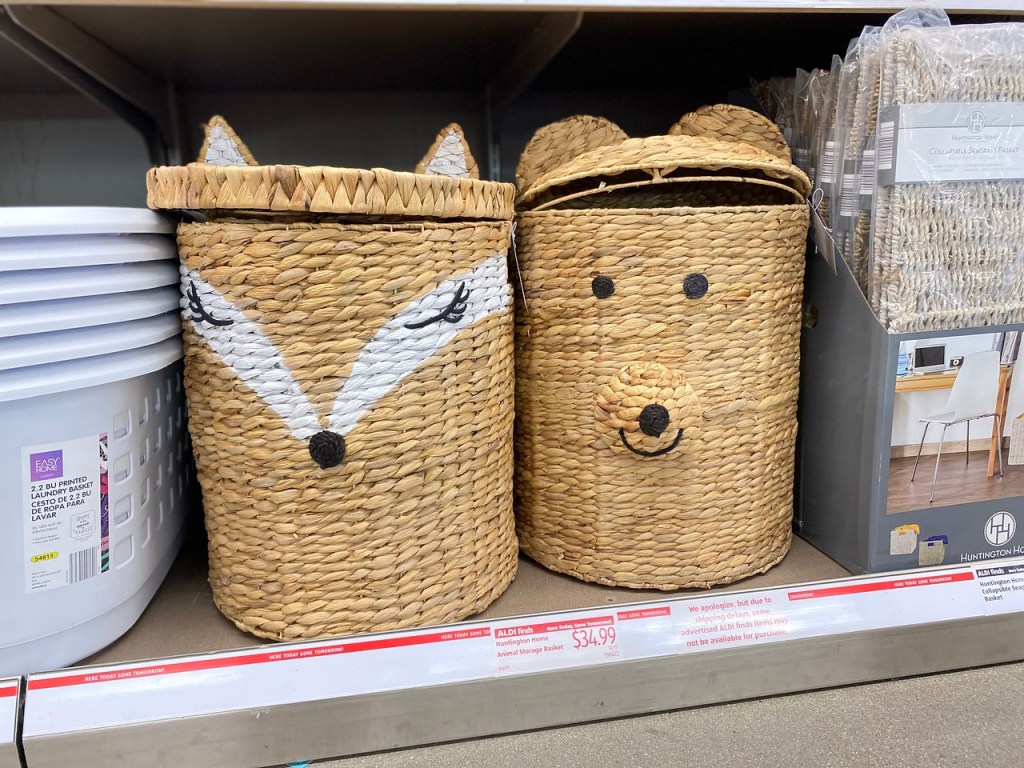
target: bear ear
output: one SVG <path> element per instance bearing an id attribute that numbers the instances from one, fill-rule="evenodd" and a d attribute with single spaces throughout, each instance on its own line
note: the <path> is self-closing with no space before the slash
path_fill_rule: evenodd
<path id="1" fill-rule="evenodd" d="M 431 147 L 415 169 L 415 173 L 471 179 L 479 179 L 479 170 L 477 164 L 470 151 L 461 127 L 455 123 L 451 123 L 440 131 Z"/>
<path id="2" fill-rule="evenodd" d="M 520 195 L 549 171 L 582 154 L 600 147 L 618 144 L 627 139 L 628 135 L 618 126 L 605 118 L 586 115 L 576 115 L 552 123 L 537 130 L 525 148 L 517 165 L 515 182 Z"/>
<path id="3" fill-rule="evenodd" d="M 240 139 L 224 118 L 220 116 L 213 116 L 205 126 L 205 139 L 199 154 L 198 163 L 219 166 L 254 166 L 258 164 L 247 147 Z"/>
<path id="4" fill-rule="evenodd" d="M 677 135 L 703 136 L 728 141 L 742 142 L 773 154 L 788 163 L 792 162 L 791 152 L 782 132 L 776 124 L 766 117 L 756 112 L 742 107 L 726 104 L 718 104 L 702 107 L 685 115 L 669 129 L 668 135 Z"/>

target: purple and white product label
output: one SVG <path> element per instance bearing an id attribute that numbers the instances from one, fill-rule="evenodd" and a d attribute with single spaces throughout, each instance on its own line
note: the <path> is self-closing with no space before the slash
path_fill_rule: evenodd
<path id="1" fill-rule="evenodd" d="M 61 478 L 63 474 L 63 450 L 55 450 L 39 453 L 30 454 L 29 460 L 31 481 L 35 482 L 57 478 Z"/>
<path id="2" fill-rule="evenodd" d="M 29 594 L 67 586 L 93 578 L 106 569 L 108 541 L 104 541 L 105 523 L 103 513 L 105 504 L 106 433 L 43 445 L 24 447 L 22 451 L 22 509 L 24 553 L 25 592 Z"/>

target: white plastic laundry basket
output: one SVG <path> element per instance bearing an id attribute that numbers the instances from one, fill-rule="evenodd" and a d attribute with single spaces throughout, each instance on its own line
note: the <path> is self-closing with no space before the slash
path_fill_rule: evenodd
<path id="1" fill-rule="evenodd" d="M 78 661 L 117 639 L 137 620 L 166 574 L 180 546 L 188 504 L 189 466 L 181 375 L 180 319 L 178 315 L 177 258 L 168 222 L 148 211 L 113 209 L 0 209 L 0 450 L 0 606 L 0 676 L 55 668 Z"/>

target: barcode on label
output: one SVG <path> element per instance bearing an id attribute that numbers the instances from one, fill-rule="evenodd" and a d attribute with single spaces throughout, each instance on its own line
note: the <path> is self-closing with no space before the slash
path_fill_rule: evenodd
<path id="1" fill-rule="evenodd" d="M 68 583 L 73 584 L 93 578 L 98 575 L 98 546 L 76 552 L 70 554 L 68 564 Z"/>
<path id="2" fill-rule="evenodd" d="M 843 174 L 840 203 L 840 215 L 843 217 L 852 217 L 855 207 L 855 201 L 857 197 L 857 174 Z"/>
<path id="3" fill-rule="evenodd" d="M 875 162 L 876 160 L 876 150 L 864 150 L 862 161 L 862 166 L 860 178 L 860 195 L 872 196 L 874 193 L 876 170 Z"/>
<path id="4" fill-rule="evenodd" d="M 879 123 L 878 132 L 878 143 L 877 147 L 878 157 L 878 170 L 891 170 L 893 167 L 893 153 L 894 147 L 895 125 L 895 121 L 888 121 Z"/>
<path id="5" fill-rule="evenodd" d="M 826 141 L 821 166 L 821 185 L 834 183 L 835 175 L 835 165 L 836 145 L 836 141 Z"/>
<path id="6" fill-rule="evenodd" d="M 793 159 L 795 164 L 802 170 L 807 171 L 809 164 L 809 152 L 807 147 L 793 147 Z"/>

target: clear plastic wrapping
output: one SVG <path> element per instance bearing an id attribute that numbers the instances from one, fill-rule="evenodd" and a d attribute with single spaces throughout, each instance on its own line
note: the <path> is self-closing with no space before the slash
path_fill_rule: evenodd
<path id="1" fill-rule="evenodd" d="M 793 104 L 792 113 L 793 127 L 790 144 L 794 164 L 809 175 L 810 163 L 809 139 L 813 117 L 813 108 L 811 100 L 811 82 L 814 74 L 798 68 L 793 85 Z"/>
<path id="2" fill-rule="evenodd" d="M 819 117 L 812 140 L 813 152 L 812 164 L 814 172 L 813 180 L 815 192 L 813 201 L 822 220 L 829 221 L 831 185 L 836 174 L 836 146 L 835 127 L 838 91 L 844 61 L 838 56 L 834 56 L 830 71 L 823 74 L 820 80 L 820 92 L 821 104 L 819 110 Z"/>
<path id="3" fill-rule="evenodd" d="M 843 171 L 842 212 L 845 222 L 843 251 L 850 269 L 862 291 L 866 292 L 868 280 L 868 256 L 875 183 L 875 135 L 878 100 L 880 49 L 880 28 L 866 26 L 860 38 L 860 65 L 854 98 L 851 127 L 846 139 Z"/>
<path id="4" fill-rule="evenodd" d="M 881 30 L 877 125 L 879 158 L 869 262 L 868 298 L 882 325 L 892 332 L 915 332 L 1024 322 L 1024 23 L 951 26 L 942 12 L 912 11 L 898 14 Z"/>
<path id="5" fill-rule="evenodd" d="M 861 53 L 860 38 L 855 38 L 848 48 L 837 89 L 836 115 L 833 130 L 836 151 L 834 171 L 827 185 L 823 188 L 824 196 L 832 201 L 829 210 L 828 224 L 834 240 L 840 251 L 845 251 L 848 216 L 841 216 L 843 183 L 843 171 L 849 134 L 852 129 L 854 104 L 856 100 Z"/>

